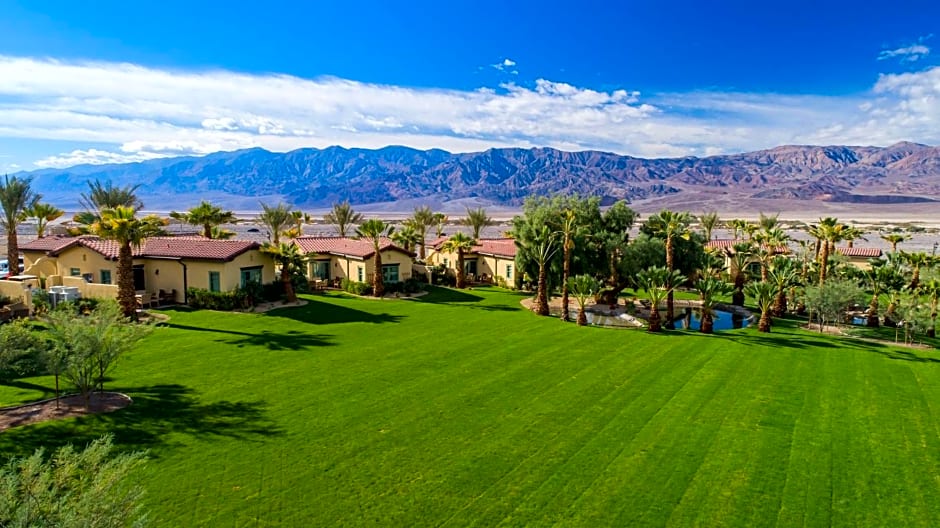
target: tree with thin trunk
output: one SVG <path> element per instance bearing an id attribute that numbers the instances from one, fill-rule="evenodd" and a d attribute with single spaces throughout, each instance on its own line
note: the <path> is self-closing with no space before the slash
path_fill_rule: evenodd
<path id="1" fill-rule="evenodd" d="M 465 254 L 471 251 L 478 242 L 474 239 L 461 232 L 458 232 L 453 235 L 440 247 L 443 252 L 456 254 L 457 258 L 456 281 L 456 288 L 461 289 L 466 288 L 466 275 L 464 267 L 464 262 Z"/>
<path id="2" fill-rule="evenodd" d="M 754 252 L 754 246 L 749 242 L 740 242 L 733 245 L 729 254 L 730 266 L 729 273 L 734 286 L 734 292 L 732 296 L 732 304 L 743 307 L 745 298 L 744 289 L 747 282 L 747 267 L 750 262 Z"/>
<path id="3" fill-rule="evenodd" d="M 568 286 L 578 305 L 578 313 L 576 321 L 579 326 L 585 326 L 587 323 L 586 311 L 585 311 L 587 300 L 599 290 L 599 282 L 589 275 L 578 275 L 568 278 Z"/>
<path id="4" fill-rule="evenodd" d="M 261 202 L 262 212 L 258 217 L 258 221 L 267 228 L 270 242 L 277 246 L 280 242 L 280 236 L 294 224 L 294 219 L 293 212 L 289 205 L 281 202 L 273 207 Z"/>
<path id="5" fill-rule="evenodd" d="M 879 315 L 880 297 L 884 291 L 890 291 L 901 290 L 904 285 L 905 279 L 898 264 L 898 260 L 869 259 L 869 268 L 861 272 L 861 276 L 872 293 L 867 315 L 866 326 L 871 327 L 878 327 L 880 323 Z"/>
<path id="6" fill-rule="evenodd" d="M 890 234 L 881 235 L 882 239 L 890 244 L 892 253 L 897 253 L 897 247 L 899 243 L 906 241 L 910 239 L 910 235 L 898 233 L 888 233 Z"/>
<path id="7" fill-rule="evenodd" d="M 799 273 L 793 261 L 784 257 L 777 257 L 771 262 L 768 272 L 768 282 L 773 284 L 776 292 L 772 309 L 772 315 L 776 317 L 782 317 L 788 310 L 787 290 L 799 283 Z"/>
<path id="8" fill-rule="evenodd" d="M 461 223 L 471 227 L 473 239 L 479 239 L 484 228 L 495 225 L 495 222 L 487 214 L 484 208 L 470 209 L 469 206 L 466 210 L 466 216 Z"/>
<path id="9" fill-rule="evenodd" d="M 580 236 L 581 227 L 578 216 L 574 210 L 570 209 L 565 209 L 562 214 L 559 224 L 558 234 L 562 244 L 563 260 L 562 293 L 561 301 L 562 305 L 561 316 L 561 321 L 567 321 L 569 317 L 569 295 L 568 280 L 570 276 L 571 257 L 571 253 L 575 246 L 576 239 Z"/>
<path id="10" fill-rule="evenodd" d="M 293 276 L 296 271 L 303 269 L 305 258 L 296 244 L 291 242 L 281 242 L 276 245 L 272 243 L 266 243 L 261 247 L 261 251 L 272 256 L 280 267 L 280 278 L 285 297 L 286 302 L 291 303 L 297 302 L 296 292 L 293 286 Z"/>
<path id="11" fill-rule="evenodd" d="M 0 217 L 0 227 L 6 232 L 7 240 L 7 257 L 10 272 L 14 275 L 18 274 L 19 247 L 18 243 L 17 228 L 26 218 L 26 212 L 41 199 L 41 195 L 34 192 L 31 186 L 32 179 L 6 175 L 0 183 L 0 207 L 3 213 Z"/>
<path id="12" fill-rule="evenodd" d="M 363 219 L 362 214 L 354 211 L 349 201 L 347 200 L 341 203 L 333 203 L 331 211 L 324 216 L 324 221 L 328 223 L 336 226 L 340 237 L 346 237 L 350 229 L 355 225 L 361 223 Z"/>
<path id="13" fill-rule="evenodd" d="M 428 229 L 435 224 L 435 214 L 429 206 L 422 206 L 415 208 L 411 218 L 413 227 L 417 234 L 420 244 L 419 252 L 418 256 L 419 260 L 424 261 L 426 257 L 426 240 Z"/>
<path id="14" fill-rule="evenodd" d="M 640 272 L 637 278 L 638 285 L 646 291 L 650 301 L 650 313 L 648 321 L 649 325 L 648 332 L 662 332 L 662 322 L 658 307 L 674 288 L 676 284 L 681 283 L 685 278 L 680 272 L 663 267 L 655 266 Z"/>
<path id="15" fill-rule="evenodd" d="M 127 207 L 139 210 L 143 208 L 144 204 L 137 195 L 140 185 L 116 186 L 110 181 L 103 182 L 95 180 L 87 182 L 89 188 L 88 192 L 80 194 L 79 202 L 85 211 L 93 212 L 120 207 Z"/>
<path id="16" fill-rule="evenodd" d="M 775 285 L 767 282 L 755 282 L 749 284 L 746 289 L 747 295 L 754 297 L 755 301 L 761 312 L 758 327 L 758 332 L 770 332 L 772 321 L 771 313 L 775 294 Z"/>
<path id="17" fill-rule="evenodd" d="M 743 219 L 732 219 L 727 222 L 727 226 L 731 232 L 731 237 L 733 241 L 737 241 L 744 234 L 746 226 L 749 225 L 747 221 Z"/>
<path id="18" fill-rule="evenodd" d="M 172 211 L 169 216 L 188 224 L 201 227 L 202 231 L 202 236 L 206 238 L 226 238 L 225 231 L 218 228 L 224 224 L 232 224 L 237 222 L 238 220 L 233 211 L 224 209 L 207 201 L 201 201 L 198 205 L 193 207 L 187 211 L 181 212 Z"/>
<path id="19" fill-rule="evenodd" d="M 690 236 L 689 226 L 693 218 L 688 213 L 663 210 L 649 218 L 646 224 L 651 231 L 665 241 L 666 259 L 666 269 L 671 271 L 675 270 L 674 261 L 674 244 L 676 237 L 688 240 Z M 674 288 L 669 288 L 667 295 L 667 320 L 665 325 L 668 330 L 674 328 Z"/>
<path id="20" fill-rule="evenodd" d="M 699 223 L 702 228 L 704 236 L 707 242 L 711 240 L 713 231 L 717 228 L 720 223 L 718 212 L 708 212 L 700 215 L 699 218 Z"/>
<path id="21" fill-rule="evenodd" d="M 768 282 L 768 270 L 770 263 L 779 251 L 785 250 L 790 238 L 780 227 L 773 227 L 769 229 L 763 229 L 754 235 L 754 240 L 758 245 L 755 253 L 759 260 L 761 268 L 761 281 Z"/>
<path id="22" fill-rule="evenodd" d="M 726 295 L 733 290 L 731 285 L 715 277 L 708 277 L 697 280 L 695 286 L 700 295 L 701 302 L 700 313 L 701 311 L 700 330 L 701 333 L 709 334 L 713 333 L 714 327 L 714 318 L 716 311 L 716 307 L 719 297 Z"/>
<path id="23" fill-rule="evenodd" d="M 356 230 L 356 238 L 368 241 L 373 245 L 373 276 L 372 280 L 373 296 L 381 298 L 384 294 L 384 282 L 381 253 L 382 245 L 384 239 L 391 236 L 394 231 L 394 227 L 378 219 L 369 219 L 362 223 Z"/>
<path id="24" fill-rule="evenodd" d="M 444 234 L 445 228 L 449 220 L 448 216 L 442 213 L 434 213 L 434 219 L 433 224 L 435 228 L 435 234 L 437 238 L 441 238 Z"/>
<path id="25" fill-rule="evenodd" d="M 64 211 L 51 204 L 37 201 L 24 212 L 27 218 L 36 218 L 36 228 L 37 238 L 43 238 L 49 223 L 56 220 L 64 215 Z"/>
<path id="26" fill-rule="evenodd" d="M 828 260 L 836 242 L 841 240 L 843 230 L 847 227 L 843 224 L 839 223 L 837 219 L 832 217 L 821 218 L 819 224 L 813 227 L 814 231 L 821 241 L 821 250 L 819 256 L 819 283 L 821 287 L 824 284 L 826 279 L 828 268 Z"/>
<path id="27" fill-rule="evenodd" d="M 559 249 L 556 233 L 550 229 L 546 224 L 539 229 L 535 230 L 530 238 L 522 239 L 516 239 L 516 244 L 519 249 L 531 256 L 538 266 L 538 273 L 536 299 L 536 314 L 544 316 L 549 315 L 547 270 L 550 262 Z"/>
<path id="28" fill-rule="evenodd" d="M 141 247 L 147 238 L 163 234 L 164 220 L 153 215 L 142 218 L 138 218 L 134 209 L 130 207 L 119 206 L 112 209 L 105 209 L 100 212 L 100 218 L 90 226 L 89 231 L 103 239 L 115 241 L 119 246 L 117 271 L 118 293 L 118 300 L 124 316 L 136 320 L 136 295 L 133 278 L 133 249 Z"/>
<path id="29" fill-rule="evenodd" d="M 930 266 L 933 260 L 931 256 L 923 252 L 910 252 L 900 251 L 901 260 L 910 268 L 911 274 L 911 280 L 908 286 L 908 290 L 915 290 L 919 287 L 920 279 L 921 269 Z"/>
<path id="30" fill-rule="evenodd" d="M 930 312 L 930 324 L 926 332 L 928 337 L 932 338 L 936 337 L 936 325 L 938 314 L 938 301 L 940 301 L 940 280 L 935 278 L 924 282 L 920 286 L 921 291 L 928 297 Z"/>

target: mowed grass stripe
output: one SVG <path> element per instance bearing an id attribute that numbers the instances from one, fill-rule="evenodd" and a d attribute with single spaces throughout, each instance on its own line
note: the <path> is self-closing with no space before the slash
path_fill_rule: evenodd
<path id="1" fill-rule="evenodd" d="M 108 387 L 129 391 L 138 403 L 119 413 L 15 429 L 0 435 L 0 450 L 7 454 L 29 452 L 33 446 L 83 441 L 112 430 L 121 449 L 150 448 L 153 459 L 141 474 L 148 488 L 148 505 L 158 526 L 253 526 L 621 525 L 830 526 L 937 525 L 940 369 L 936 351 L 905 351 L 798 330 L 792 322 L 780 321 L 769 336 L 750 329 L 709 337 L 677 332 L 655 337 L 642 332 L 581 328 L 521 311 L 517 294 L 488 289 L 459 292 L 438 289 L 421 300 L 374 301 L 333 294 L 308 296 L 309 306 L 258 314 L 170 311 L 172 327 L 160 329 L 121 363 Z M 0 388 L 0 402 L 47 394 L 51 377 Z"/>

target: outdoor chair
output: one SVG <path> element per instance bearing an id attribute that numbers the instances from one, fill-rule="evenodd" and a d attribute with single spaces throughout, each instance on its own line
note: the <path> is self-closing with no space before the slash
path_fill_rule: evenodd
<path id="1" fill-rule="evenodd" d="M 151 303 L 151 293 L 147 292 L 136 295 L 138 308 L 142 309 L 145 307 L 149 307 Z"/>

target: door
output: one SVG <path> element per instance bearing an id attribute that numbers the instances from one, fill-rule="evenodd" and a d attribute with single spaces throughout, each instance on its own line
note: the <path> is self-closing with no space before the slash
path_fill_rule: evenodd
<path id="1" fill-rule="evenodd" d="M 134 287 L 135 291 L 146 291 L 144 265 L 133 265 L 133 279 Z"/>

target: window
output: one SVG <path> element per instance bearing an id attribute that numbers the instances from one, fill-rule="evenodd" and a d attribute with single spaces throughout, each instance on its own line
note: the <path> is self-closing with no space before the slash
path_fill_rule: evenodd
<path id="1" fill-rule="evenodd" d="M 248 283 L 256 283 L 261 284 L 262 280 L 262 266 L 256 266 L 254 267 L 249 267 L 241 268 L 240 273 L 241 280 L 239 285 L 243 288 L 246 287 Z"/>
<path id="2" fill-rule="evenodd" d="M 209 290 L 213 292 L 217 292 L 221 291 L 220 286 L 220 276 L 219 272 L 213 271 L 209 271 Z"/>
<path id="3" fill-rule="evenodd" d="M 314 261 L 312 264 L 312 274 L 311 278 L 316 279 L 327 280 L 329 279 L 330 261 Z"/>
<path id="4" fill-rule="evenodd" d="M 399 264 L 392 264 L 388 265 L 383 265 L 382 270 L 383 282 L 390 283 L 394 283 L 399 282 Z"/>
<path id="5" fill-rule="evenodd" d="M 443 258 L 443 265 L 445 268 L 448 267 L 449 263 L 448 258 Z"/>
<path id="6" fill-rule="evenodd" d="M 70 268 L 70 276 L 81 276 L 81 272 L 80 268 Z"/>
<path id="7" fill-rule="evenodd" d="M 103 284 L 112 284 L 111 280 L 112 278 L 111 274 L 111 270 L 100 270 L 100 282 Z"/>
<path id="8" fill-rule="evenodd" d="M 362 266 L 358 266 L 357 269 L 358 282 L 364 282 L 364 269 Z"/>
<path id="9" fill-rule="evenodd" d="M 507 264 L 505 268 L 505 275 L 507 280 L 512 280 L 512 268 L 513 268 L 512 264 Z"/>

